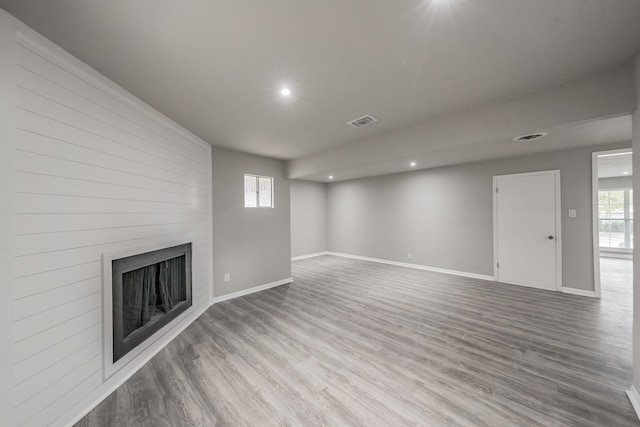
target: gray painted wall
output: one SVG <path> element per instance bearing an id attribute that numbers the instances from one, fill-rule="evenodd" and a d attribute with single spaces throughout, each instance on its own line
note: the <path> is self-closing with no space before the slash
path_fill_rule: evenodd
<path id="1" fill-rule="evenodd" d="M 213 247 L 214 297 L 218 297 L 291 277 L 290 224 L 290 194 L 289 181 L 285 179 L 285 162 L 232 151 L 214 148 L 212 152 L 213 163 Z M 275 193 L 274 208 L 244 208 L 244 173 L 274 177 Z M 228 273 L 232 276 L 230 282 L 224 282 L 224 273 Z"/>
<path id="2" fill-rule="evenodd" d="M 591 175 L 591 152 L 628 147 L 629 142 L 571 150 L 562 151 L 376 177 L 330 184 L 328 190 L 329 251 L 338 252 L 479 274 L 493 275 L 493 209 L 492 176 L 497 175 L 556 169 L 561 170 L 563 261 L 563 286 L 593 291 Z M 577 218 L 568 218 L 567 209 L 577 209 Z M 413 253 L 413 259 L 408 259 L 408 252 Z"/>
<path id="3" fill-rule="evenodd" d="M 290 185 L 291 191 L 291 256 L 294 257 L 327 251 L 327 185 L 323 183 L 293 180 Z"/>

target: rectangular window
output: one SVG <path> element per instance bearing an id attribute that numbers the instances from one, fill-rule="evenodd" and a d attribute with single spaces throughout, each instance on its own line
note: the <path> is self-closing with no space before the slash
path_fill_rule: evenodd
<path id="1" fill-rule="evenodd" d="M 273 177 L 244 174 L 244 181 L 245 207 L 249 208 L 261 207 L 274 208 L 274 198 Z"/>
<path id="2" fill-rule="evenodd" d="M 617 190 L 604 190 L 598 192 L 599 232 L 600 248 L 623 249 L 633 249 L 633 189 L 619 189 Z"/>

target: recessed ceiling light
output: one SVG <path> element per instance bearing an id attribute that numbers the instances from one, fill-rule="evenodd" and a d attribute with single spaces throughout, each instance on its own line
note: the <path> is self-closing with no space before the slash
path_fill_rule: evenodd
<path id="1" fill-rule="evenodd" d="M 624 175 L 628 175 L 631 173 L 627 171 L 624 171 L 623 173 Z"/>
<path id="2" fill-rule="evenodd" d="M 416 162 L 412 162 L 411 161 L 410 166 L 413 167 L 417 166 L 417 163 Z"/>
<path id="3" fill-rule="evenodd" d="M 291 93 L 290 89 L 285 87 L 286 88 L 282 88 L 280 92 L 282 96 L 290 96 L 291 94 Z"/>
<path id="4" fill-rule="evenodd" d="M 331 174 L 328 178 L 331 180 L 335 179 L 334 178 Z"/>

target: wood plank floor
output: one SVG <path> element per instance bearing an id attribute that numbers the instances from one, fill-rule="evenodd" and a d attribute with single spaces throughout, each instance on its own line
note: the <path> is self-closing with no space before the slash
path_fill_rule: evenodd
<path id="1" fill-rule="evenodd" d="M 328 256 L 294 262 L 294 283 L 215 305 L 78 424 L 82 426 L 390 426 L 640 426 L 624 392 L 631 382 L 631 291 L 608 292 L 599 300 Z"/>

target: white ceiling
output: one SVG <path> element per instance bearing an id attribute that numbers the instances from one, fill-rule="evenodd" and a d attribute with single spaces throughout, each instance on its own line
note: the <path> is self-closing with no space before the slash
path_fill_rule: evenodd
<path id="1" fill-rule="evenodd" d="M 410 124 L 542 87 L 632 60 L 640 49 L 640 0 L 397 0 L 306 1 L 162 0 L 0 0 L 1 7 L 213 145 L 284 159 L 296 159 L 388 133 Z M 365 114 L 372 114 L 381 121 L 364 129 L 351 128 L 345 122 Z M 291 99 L 283 99 L 278 92 L 286 84 L 293 92 Z"/>
<path id="2" fill-rule="evenodd" d="M 212 145 L 288 160 L 290 178 L 327 181 L 330 173 L 340 180 L 404 171 L 408 160 L 417 160 L 423 168 L 631 139 L 630 113 L 635 107 L 632 61 L 640 50 L 640 1 L 636 0 L 376 0 L 324 1 L 286 0 L 275 1 L 189 0 L 0 0 L 1 7 Z M 514 146 L 509 140 L 516 135 L 548 129 L 552 134 L 538 145 Z M 369 113 L 381 121 L 357 130 L 345 122 Z M 278 92 L 285 85 L 292 90 L 291 98 L 283 98 Z"/>
<path id="3" fill-rule="evenodd" d="M 410 161 L 416 161 L 419 168 L 443 166 L 516 155 L 522 155 L 616 142 L 630 143 L 632 131 L 630 115 L 636 107 L 634 67 L 630 65 L 611 69 L 592 75 L 446 116 L 418 123 L 316 154 L 288 161 L 288 177 L 293 178 L 328 182 L 331 175 L 336 181 L 396 172 L 407 171 Z M 511 140 L 517 135 L 540 131 L 548 132 L 549 136 L 541 141 L 517 144 Z"/>
<path id="4" fill-rule="evenodd" d="M 326 172 L 320 172 L 304 176 L 305 180 L 324 182 L 331 182 L 328 178 L 329 174 L 334 177 L 334 181 L 340 181 L 407 171 L 447 166 L 471 162 L 536 154 L 544 152 L 564 150 L 588 146 L 593 146 L 615 142 L 631 141 L 632 123 L 631 116 L 623 116 L 590 122 L 573 124 L 545 130 L 549 131 L 549 135 L 541 140 L 523 143 L 516 143 L 510 138 L 497 138 L 493 141 L 480 144 L 457 146 L 447 146 L 410 156 L 401 155 L 384 160 Z M 410 162 L 415 162 L 417 167 L 411 167 Z M 620 176 L 611 174 L 606 176 Z"/>

